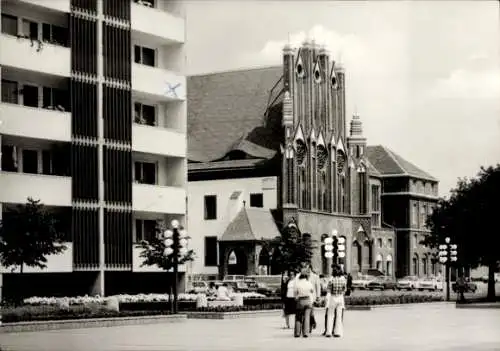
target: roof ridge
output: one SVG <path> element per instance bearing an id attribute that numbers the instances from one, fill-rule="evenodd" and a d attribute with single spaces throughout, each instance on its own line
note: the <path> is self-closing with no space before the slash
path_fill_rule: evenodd
<path id="1" fill-rule="evenodd" d="M 227 70 L 220 70 L 207 72 L 203 73 L 189 74 L 187 76 L 188 78 L 193 77 L 198 77 L 214 75 L 228 73 L 234 73 L 246 71 L 264 70 L 269 69 L 273 69 L 280 68 L 283 66 L 279 64 L 275 64 L 277 65 L 256 66 L 248 67 L 243 67 L 235 68 Z"/>
<path id="2" fill-rule="evenodd" d="M 410 176 L 410 175 L 397 159 L 394 155 L 393 151 L 385 146 L 384 145 L 380 145 L 380 147 L 382 147 L 396 164 L 401 170 L 402 171 L 401 174 Z"/>

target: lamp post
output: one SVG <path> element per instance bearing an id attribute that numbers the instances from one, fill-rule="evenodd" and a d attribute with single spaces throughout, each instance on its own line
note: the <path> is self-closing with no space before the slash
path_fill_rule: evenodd
<path id="1" fill-rule="evenodd" d="M 179 256 L 184 256 L 187 252 L 187 242 L 188 244 L 187 231 L 181 228 L 178 220 L 175 219 L 171 221 L 171 225 L 172 229 L 165 230 L 163 234 L 164 238 L 164 246 L 165 244 L 164 255 L 167 256 L 172 256 L 173 262 L 174 277 L 173 292 L 173 301 L 172 312 L 176 315 L 178 304 L 177 302 L 178 298 L 178 276 Z"/>
<path id="2" fill-rule="evenodd" d="M 445 267 L 446 292 L 446 301 L 450 301 L 450 273 L 451 263 L 457 261 L 457 244 L 451 244 L 451 240 L 448 236 L 445 239 L 445 244 L 439 245 L 439 260 Z"/>

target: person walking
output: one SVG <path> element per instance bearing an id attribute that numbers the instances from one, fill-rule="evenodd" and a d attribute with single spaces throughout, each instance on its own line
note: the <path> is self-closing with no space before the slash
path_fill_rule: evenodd
<path id="1" fill-rule="evenodd" d="M 295 276 L 295 272 L 291 271 L 288 274 L 288 278 L 287 282 L 284 296 L 283 300 L 284 302 L 284 306 L 285 328 L 290 330 L 290 316 L 295 314 L 296 304 L 294 295 L 295 281 L 296 283 Z"/>
<path id="2" fill-rule="evenodd" d="M 326 337 L 331 337 L 333 332 L 334 337 L 343 337 L 343 315 L 345 307 L 344 295 L 347 288 L 347 283 L 346 279 L 338 265 L 333 266 L 332 278 L 329 283 L 326 300 L 328 309 L 327 316 Z"/>
<path id="3" fill-rule="evenodd" d="M 313 302 L 314 288 L 310 281 L 308 281 L 308 275 L 304 274 L 300 274 L 297 280 L 295 280 L 294 293 L 296 304 L 295 318 L 294 337 L 300 337 L 301 335 L 305 338 L 307 338 L 311 332 L 310 327 L 310 321 Z"/>

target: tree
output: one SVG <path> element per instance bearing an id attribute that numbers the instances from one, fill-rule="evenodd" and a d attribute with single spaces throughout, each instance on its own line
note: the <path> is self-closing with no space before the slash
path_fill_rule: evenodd
<path id="1" fill-rule="evenodd" d="M 277 262 L 274 263 L 282 274 L 286 271 L 299 271 L 304 263 L 310 263 L 312 259 L 314 250 L 315 249 L 314 242 L 309 234 L 302 234 L 295 223 L 296 222 L 291 222 L 281 230 L 281 235 L 265 243 L 269 250 L 278 250 L 279 254 L 275 256 Z"/>
<path id="2" fill-rule="evenodd" d="M 164 224 L 159 223 L 155 229 L 155 234 L 149 241 L 143 240 L 136 246 L 141 249 L 140 257 L 144 259 L 144 260 L 141 266 L 156 266 L 161 269 L 167 271 L 174 267 L 174 259 L 173 255 L 165 255 L 165 250 L 167 247 L 163 238 L 163 233 L 166 229 Z M 193 250 L 188 250 L 186 254 L 180 256 L 178 261 L 179 265 L 194 260 L 195 255 Z"/>
<path id="3" fill-rule="evenodd" d="M 33 267 L 46 268 L 47 261 L 46 256 L 58 254 L 62 253 L 66 248 L 64 244 L 64 233 L 59 232 L 56 228 L 56 221 L 51 214 L 47 212 L 43 204 L 28 197 L 26 205 L 20 205 L 13 209 L 8 209 L 0 223 L 0 263 L 5 267 L 11 267 L 13 272 L 18 267 L 20 267 L 20 273 L 23 273 L 24 266 Z"/>
<path id="4" fill-rule="evenodd" d="M 495 300 L 495 283 L 494 274 L 500 261 L 499 238 L 500 231 L 495 222 L 496 217 L 500 212 L 500 163 L 494 167 L 481 168 L 477 176 L 469 179 L 465 178 L 459 180 L 456 188 L 452 190 L 449 199 L 440 199 L 436 208 L 428 219 L 427 223 L 432 233 L 424 241 L 425 245 L 434 248 L 443 243 L 445 237 L 450 237 L 451 241 L 458 245 L 458 265 L 462 267 L 466 265 L 473 267 L 480 265 L 487 266 L 489 271 L 488 278 L 488 300 Z"/>

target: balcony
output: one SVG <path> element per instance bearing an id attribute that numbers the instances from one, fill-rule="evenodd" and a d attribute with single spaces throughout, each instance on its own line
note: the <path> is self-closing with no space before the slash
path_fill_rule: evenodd
<path id="1" fill-rule="evenodd" d="M 29 267 L 25 266 L 23 268 L 23 273 L 68 273 L 73 271 L 73 250 L 72 243 L 65 243 L 67 248 L 61 253 L 57 255 L 51 255 L 47 256 L 46 268 Z M 0 273 L 19 273 L 20 271 L 19 267 L 7 267 L 0 266 Z"/>
<path id="2" fill-rule="evenodd" d="M 134 247 L 133 246 L 132 265 L 132 271 L 135 272 L 156 272 L 160 273 L 164 271 L 156 266 L 141 266 L 144 260 L 145 259 L 140 257 L 141 249 Z M 186 272 L 186 265 L 182 264 L 184 265 L 179 265 L 179 272 Z M 168 271 L 170 272 L 174 271 L 172 269 Z"/>
<path id="3" fill-rule="evenodd" d="M 141 35 L 152 36 L 157 41 L 165 45 L 172 44 L 180 44 L 185 42 L 185 23 L 184 19 L 173 15 L 169 13 L 156 8 L 148 7 L 135 3 L 131 3 L 131 29 Z"/>
<path id="4" fill-rule="evenodd" d="M 71 113 L 39 108 L 28 107 L 14 104 L 4 103 L 0 103 L 0 114 L 1 118 L 0 133 L 6 135 L 18 136 L 45 140 L 49 140 L 71 142 Z"/>
<path id="5" fill-rule="evenodd" d="M 166 102 L 171 101 L 182 101 L 186 99 L 186 77 L 164 69 L 134 63 L 132 66 L 132 88 L 133 92 L 137 97 L 150 100 Z"/>
<path id="6" fill-rule="evenodd" d="M 157 185 L 142 184 L 134 183 L 132 189 L 133 207 L 133 211 L 156 213 L 181 214 L 185 214 L 186 210 L 186 193 L 185 189 L 178 187 L 161 186 Z"/>
<path id="7" fill-rule="evenodd" d="M 70 11 L 70 0 L 59 0 L 55 1 L 39 0 L 20 0 L 21 3 L 24 3 L 29 6 L 34 6 L 39 7 L 50 10 L 69 13 Z"/>
<path id="8" fill-rule="evenodd" d="M 44 42 L 34 41 L 24 38 L 18 38 L 8 35 L 0 34 L 0 65 L 7 66 L 63 77 L 69 77 L 71 70 L 71 54 L 70 49 L 65 47 L 51 44 Z"/>
<path id="9" fill-rule="evenodd" d="M 36 200 L 40 200 L 44 205 L 51 206 L 64 206 L 68 207 L 72 205 L 71 197 L 72 195 L 72 188 L 71 177 L 42 175 L 38 174 L 33 174 L 9 172 L 0 172 L 0 203 L 7 203 L 22 204 L 26 203 L 28 196 Z"/>
<path id="10" fill-rule="evenodd" d="M 186 135 L 173 130 L 164 128 L 144 125 L 134 124 L 132 130 L 132 147 L 133 151 L 164 156 L 181 157 L 186 157 L 187 140 Z"/>

